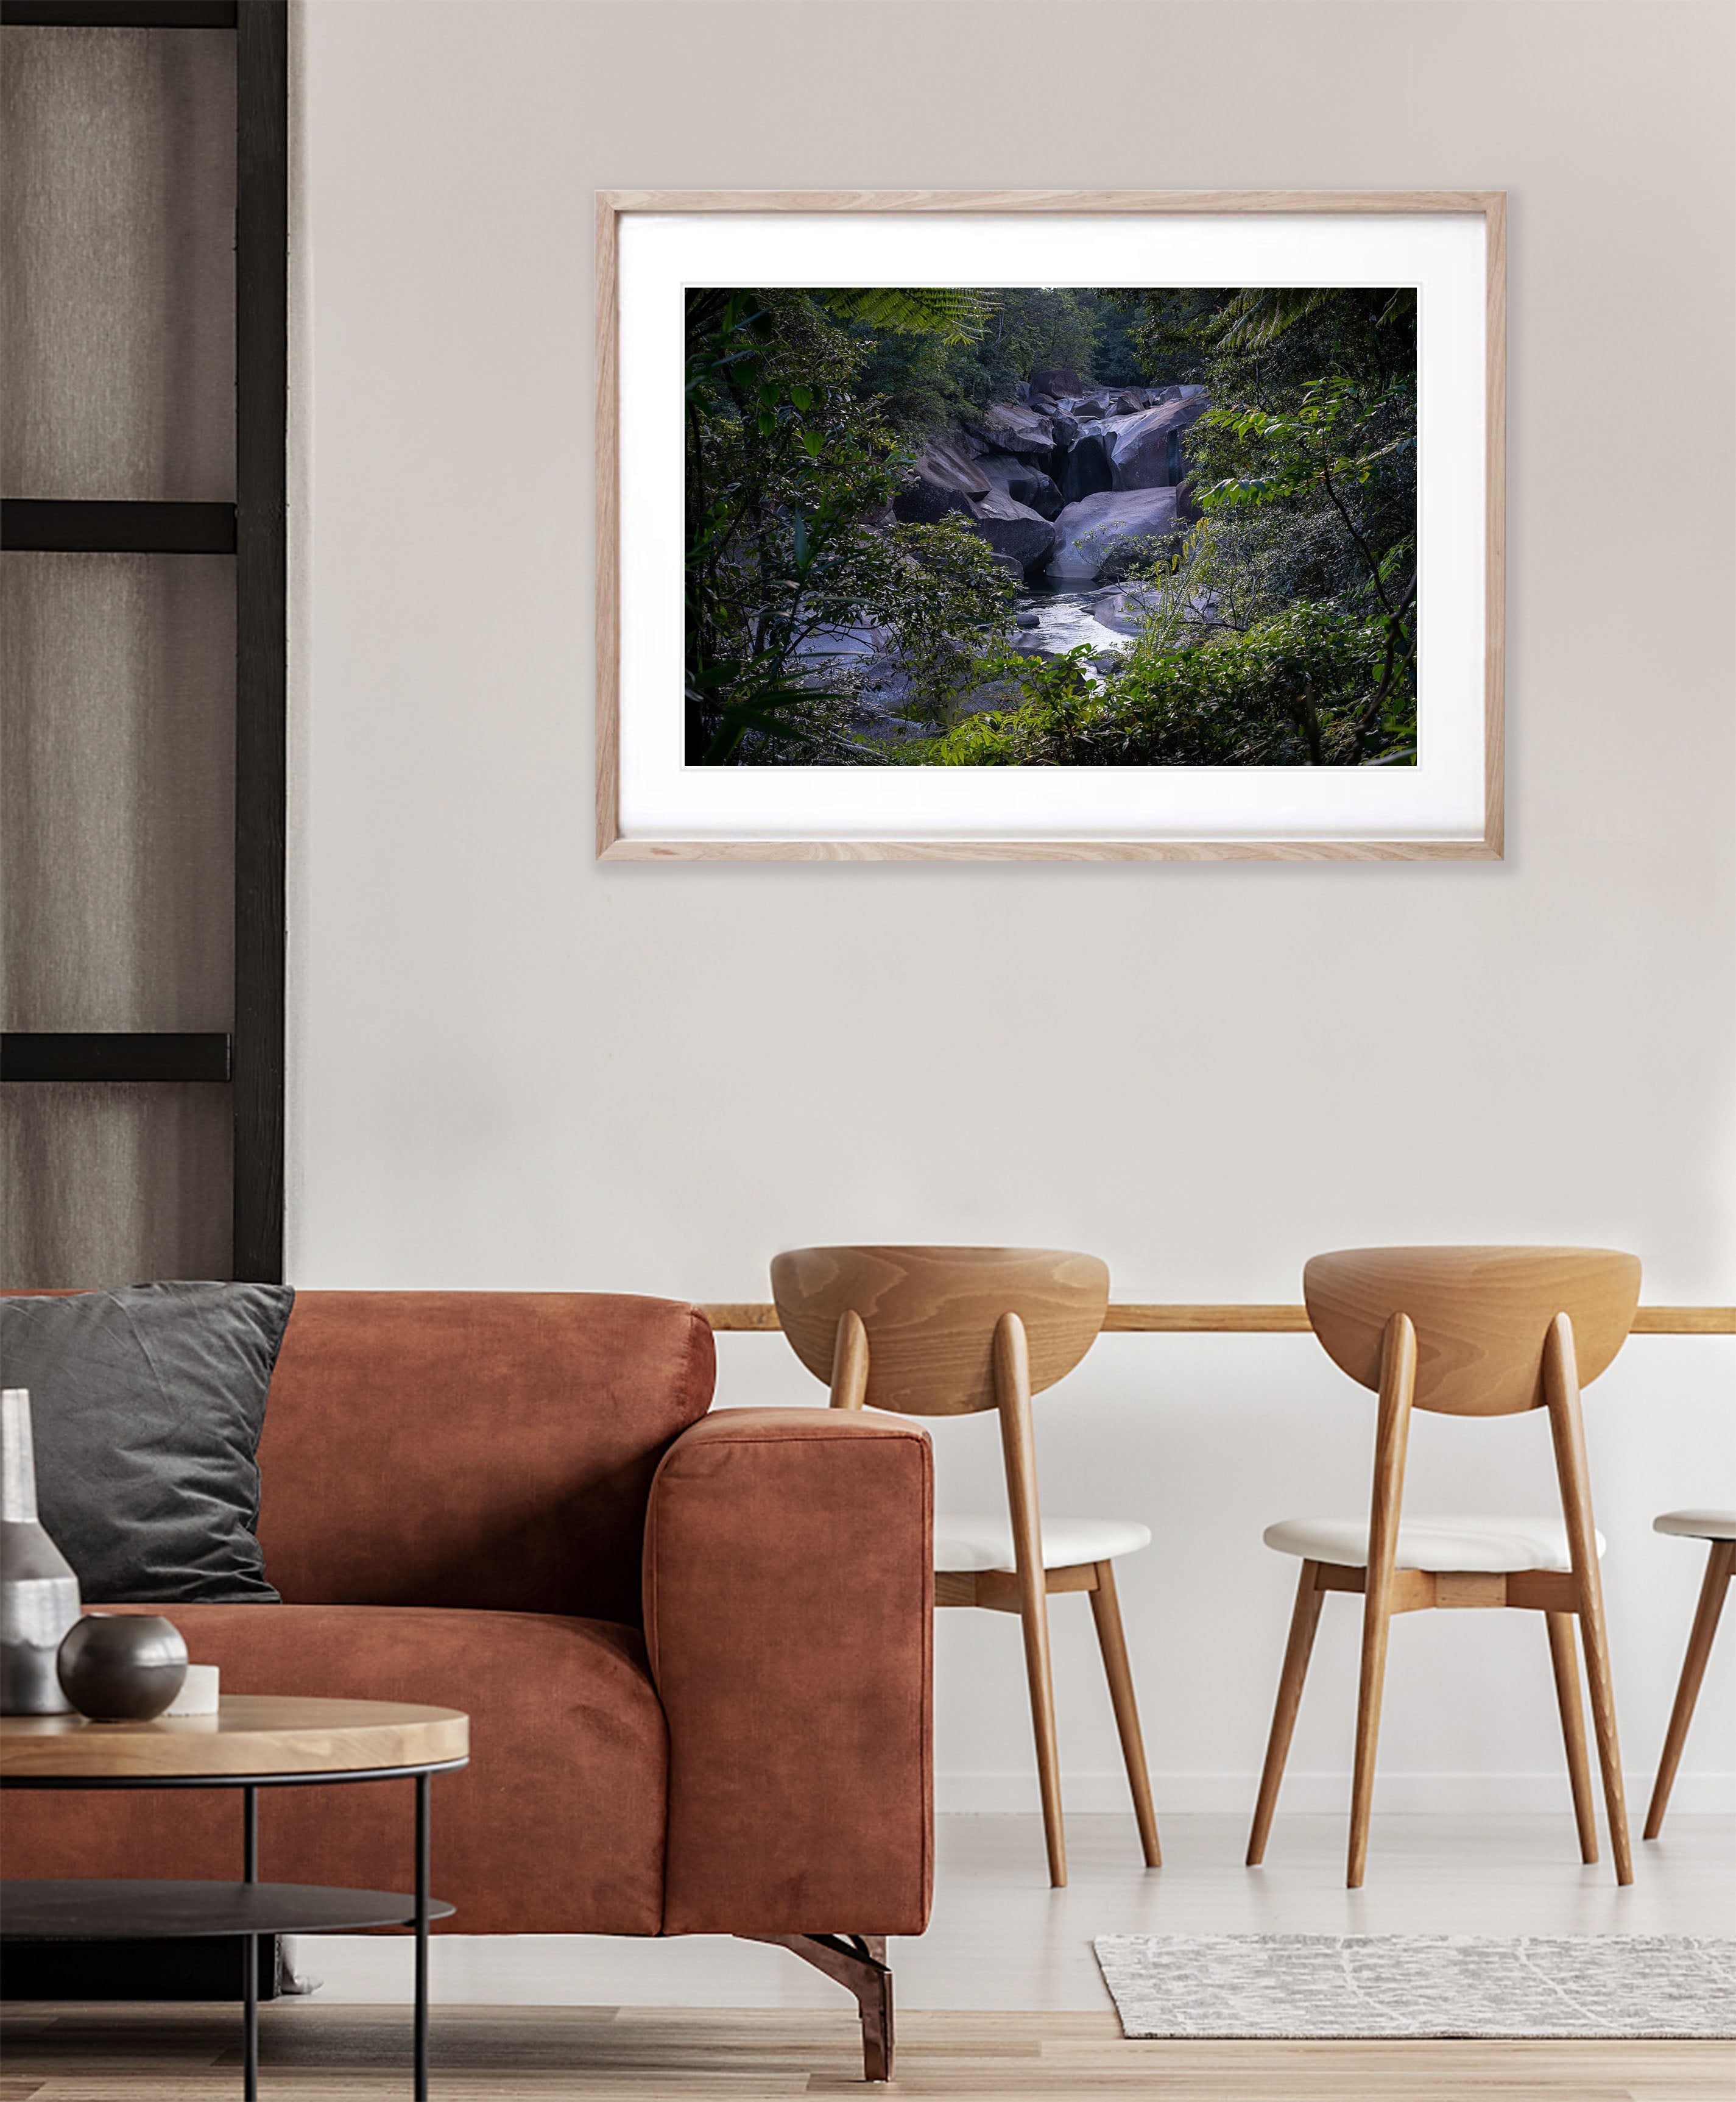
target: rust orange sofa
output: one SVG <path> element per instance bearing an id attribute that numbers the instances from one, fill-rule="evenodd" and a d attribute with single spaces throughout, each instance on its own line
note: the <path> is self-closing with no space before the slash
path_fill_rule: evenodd
<path id="1" fill-rule="evenodd" d="M 930 1448 L 914 1426 L 818 1408 L 712 1412 L 714 1339 L 698 1309 L 664 1300 L 594 1294 L 308 1291 L 298 1293 L 273 1377 L 260 1449 L 260 1542 L 281 1603 L 170 1607 L 195 1661 L 219 1665 L 224 1691 L 395 1699 L 460 1706 L 472 1716 L 471 1766 L 434 1784 L 433 1888 L 457 1907 L 445 1929 L 470 1934 L 730 1934 L 785 1940 L 857 1991 L 871 2047 L 879 2022 L 889 2049 L 889 1980 L 881 1937 L 923 1931 L 932 1882 Z M 232 1794 L 15 1795 L 6 1812 L 8 1875 L 237 1876 L 240 1834 Z M 402 1889 L 410 1876 L 406 1782 L 262 1794 L 260 1874 L 267 1878 Z"/>

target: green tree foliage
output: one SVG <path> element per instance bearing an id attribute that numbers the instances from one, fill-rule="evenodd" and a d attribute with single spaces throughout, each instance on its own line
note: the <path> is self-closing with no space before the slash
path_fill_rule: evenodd
<path id="1" fill-rule="evenodd" d="M 994 317 L 983 332 L 981 349 L 994 378 L 1004 379 L 1008 389 L 1034 370 L 1072 369 L 1083 379 L 1093 374 L 1103 330 L 1096 294 L 1069 289 L 1010 288 L 999 293 Z"/>
<path id="2" fill-rule="evenodd" d="M 954 288 L 906 289 L 875 287 L 817 289 L 808 295 L 830 316 L 845 323 L 859 322 L 872 331 L 919 337 L 937 337 L 948 346 L 964 346 L 977 341 L 994 315 L 994 295 L 983 290 Z"/>
<path id="3" fill-rule="evenodd" d="M 1384 702 L 1377 699 L 1385 647 L 1385 627 L 1321 605 L 1303 604 L 1241 633 L 1218 635 L 1185 649 L 1136 655 L 1124 668 L 1105 678 L 1095 675 L 1083 649 L 1049 661 L 1003 654 L 989 667 L 1012 690 L 1009 708 L 971 716 L 934 743 L 900 755 L 911 763 L 968 765 L 1334 765 L 1357 763 L 1380 721 Z"/>
<path id="4" fill-rule="evenodd" d="M 966 340 L 949 339 L 934 331 L 884 333 L 863 323 L 856 331 L 868 345 L 863 384 L 882 401 L 887 417 L 901 437 L 916 446 L 991 401 L 1010 398 L 1034 370 L 1071 369 L 1086 383 L 1140 384 L 1139 357 L 1132 316 L 1106 293 L 1088 289 L 1012 287 L 981 293 L 987 308 L 980 332 Z"/>
<path id="5" fill-rule="evenodd" d="M 1109 387 L 1141 386 L 1149 384 L 1140 347 L 1135 336 L 1133 317 L 1115 295 L 1099 291 L 1091 295 L 1097 305 L 1098 338 L 1090 370 L 1093 382 Z"/>
<path id="6" fill-rule="evenodd" d="M 1191 472 L 1185 494 L 1200 520 L 1183 558 L 1179 544 L 1145 572 L 1151 584 L 1186 609 L 1184 640 L 1251 633 L 1291 609 L 1329 607 L 1355 623 L 1378 623 L 1383 643 L 1354 756 L 1394 756 L 1414 747 L 1415 733 L 1416 405 L 1414 294 L 1407 290 L 1255 288 L 1224 292 L 1148 292 L 1134 295 L 1144 310 L 1133 333 L 1160 378 L 1205 386 L 1213 406 L 1189 435 Z"/>
<path id="7" fill-rule="evenodd" d="M 689 293 L 686 385 L 686 756 L 690 764 L 872 760 L 879 754 L 853 742 L 848 663 L 839 631 L 875 629 L 945 697 L 1008 619 L 1014 587 L 984 542 L 954 518 L 930 526 L 901 526 L 890 515 L 902 461 L 876 401 L 860 385 L 863 348 L 826 310 L 856 295 L 733 290 Z M 960 323 L 955 305 L 923 308 L 922 295 L 903 295 L 902 323 L 941 339 Z"/>

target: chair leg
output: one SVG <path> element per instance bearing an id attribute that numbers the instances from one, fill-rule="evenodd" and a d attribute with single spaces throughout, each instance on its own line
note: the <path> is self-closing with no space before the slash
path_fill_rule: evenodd
<path id="1" fill-rule="evenodd" d="M 1590 1701 L 1618 1885 L 1632 1884 L 1632 1868 L 1584 1438 L 1571 1319 L 1564 1313 L 1557 1315 L 1546 1337 L 1543 1355 L 1543 1382 L 1574 1579 Z"/>
<path id="2" fill-rule="evenodd" d="M 1365 1878 L 1378 1738 L 1390 1615 L 1384 1590 L 1376 1591 L 1371 1571 L 1369 1590 L 1366 1595 L 1356 1735 L 1347 1887 L 1361 1888 Z"/>
<path id="3" fill-rule="evenodd" d="M 1414 1398 L 1417 1348 L 1415 1327 L 1407 1315 L 1399 1312 L 1389 1319 L 1384 1340 L 1367 1563 L 1366 1567 L 1363 1625 L 1347 1880 L 1348 1888 L 1360 1888 L 1364 1881 L 1410 1416 Z"/>
<path id="4" fill-rule="evenodd" d="M 1651 1841 L 1658 1836 L 1736 1560 L 1736 1541 L 1718 1541 L 1711 1545 L 1706 1570 L 1644 1828 L 1643 1838 Z"/>
<path id="5" fill-rule="evenodd" d="M 1040 1594 L 1035 1601 L 1025 1601 L 1021 1613 L 1051 1887 L 1062 1888 L 1068 1882 L 1061 1785 L 1061 1772 L 1045 1599 Z"/>
<path id="6" fill-rule="evenodd" d="M 1145 1863 L 1148 1867 L 1161 1866 L 1161 1851 L 1141 1730 L 1111 1562 L 1096 1563 L 1096 1587 L 1089 1595 L 1131 1790 Z"/>
<path id="7" fill-rule="evenodd" d="M 1289 1749 L 1324 1595 L 1318 1587 L 1318 1563 L 1305 1560 L 1302 1565 L 1247 1855 L 1247 1866 L 1262 1863 Z"/>
<path id="8" fill-rule="evenodd" d="M 1581 1637 L 1585 1648 L 1588 1683 L 1618 1885 L 1631 1885 L 1633 1875 L 1606 1635 L 1601 1598 L 1590 1601 L 1580 1616 Z"/>
<path id="9" fill-rule="evenodd" d="M 1572 1613 L 1549 1612 L 1544 1615 L 1571 1787 L 1573 1803 L 1583 1863 L 1592 1865 L 1599 1858 L 1579 1670 L 1575 1654 Z"/>
<path id="10" fill-rule="evenodd" d="M 1043 1559 L 1034 1442 L 1031 1416 L 1028 1341 L 1017 1314 L 1009 1311 L 996 1324 L 993 1358 L 1027 1674 L 1052 1887 L 1064 1887 L 1067 1879 L 1055 1707 L 1050 1663 L 1045 1568 Z"/>

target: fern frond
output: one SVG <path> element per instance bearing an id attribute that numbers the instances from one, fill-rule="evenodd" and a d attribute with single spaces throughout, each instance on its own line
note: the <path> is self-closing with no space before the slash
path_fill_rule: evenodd
<path id="1" fill-rule="evenodd" d="M 1241 289 L 1212 317 L 1207 326 L 1220 345 L 1260 349 L 1269 347 L 1298 323 L 1321 311 L 1339 295 L 1336 287 L 1292 288 L 1251 287 Z M 1400 287 L 1394 290 L 1377 319 L 1382 323 L 1415 308 L 1415 289 Z"/>
<path id="2" fill-rule="evenodd" d="M 835 318 L 847 322 L 857 321 L 896 333 L 939 335 L 949 344 L 963 344 L 980 337 L 994 311 L 994 302 L 987 292 L 971 289 L 869 287 L 811 289 L 809 295 Z"/>
<path id="3" fill-rule="evenodd" d="M 1221 345 L 1260 348 L 1270 346 L 1298 322 L 1318 312 L 1336 295 L 1333 288 L 1251 287 L 1241 289 L 1211 320 L 1211 331 Z"/>

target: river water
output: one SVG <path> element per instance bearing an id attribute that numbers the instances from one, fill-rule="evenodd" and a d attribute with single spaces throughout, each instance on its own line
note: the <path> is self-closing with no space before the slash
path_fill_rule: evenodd
<path id="1" fill-rule="evenodd" d="M 1039 583 L 1028 584 L 1017 597 L 1016 611 L 1037 614 L 1038 628 L 1020 630 L 1021 640 L 1035 642 L 1045 654 L 1059 655 L 1083 644 L 1095 652 L 1125 652 L 1132 647 L 1132 638 L 1105 625 L 1096 619 L 1092 605 L 1097 588 L 1085 589 Z"/>

